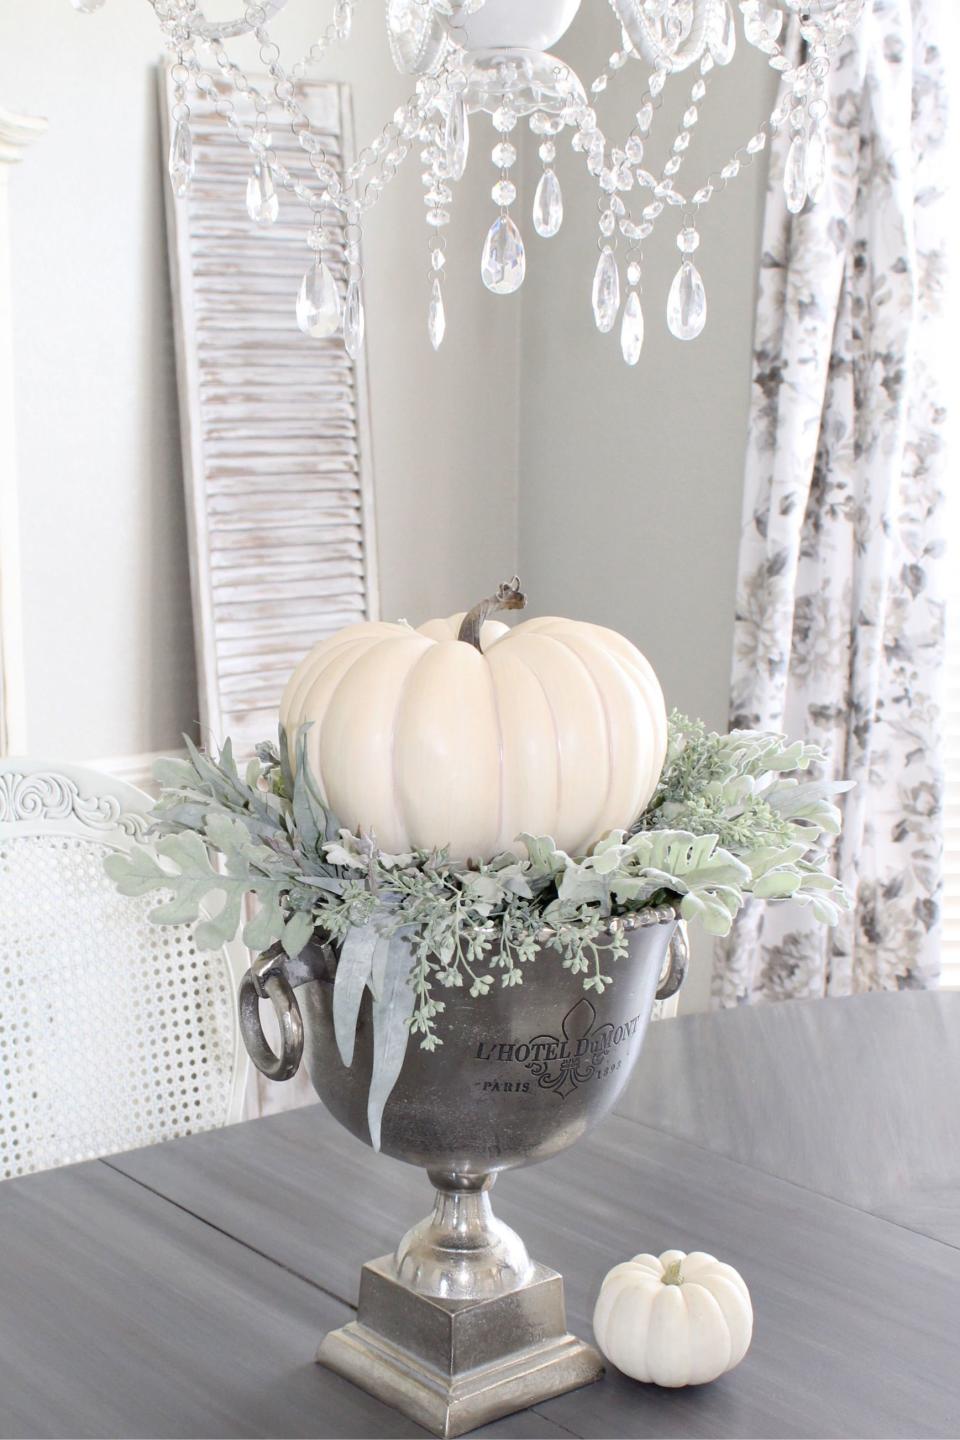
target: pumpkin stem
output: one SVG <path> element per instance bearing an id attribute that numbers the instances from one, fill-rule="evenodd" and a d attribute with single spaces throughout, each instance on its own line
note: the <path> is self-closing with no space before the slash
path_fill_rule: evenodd
<path id="1" fill-rule="evenodd" d="M 682 1262 L 679 1260 L 675 1260 L 668 1265 L 664 1271 L 662 1277 L 662 1283 L 670 1285 L 680 1285 L 683 1283 L 682 1268 Z"/>
<path id="2" fill-rule="evenodd" d="M 472 645 L 482 653 L 480 638 L 482 626 L 490 615 L 499 611 L 524 609 L 526 605 L 526 595 L 521 591 L 519 576 L 514 576 L 511 580 L 501 583 L 494 595 L 487 597 L 472 608 L 464 617 L 458 633 L 458 640 Z"/>

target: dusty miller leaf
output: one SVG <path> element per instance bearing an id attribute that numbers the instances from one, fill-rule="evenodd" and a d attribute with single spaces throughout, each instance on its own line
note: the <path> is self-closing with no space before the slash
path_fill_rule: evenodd
<path id="1" fill-rule="evenodd" d="M 385 1107 L 401 1073 L 410 1034 L 409 1021 L 416 1003 L 416 994 L 411 974 L 413 963 L 411 937 L 414 926 L 396 932 L 389 938 L 379 994 L 373 1001 L 373 1066 L 368 1096 L 367 1117 L 372 1147 L 378 1152 L 380 1148 L 382 1119 Z"/>
<path id="2" fill-rule="evenodd" d="M 246 924 L 243 931 L 243 943 L 251 950 L 258 953 L 265 951 L 274 941 L 279 940 L 284 931 L 285 919 L 282 910 L 276 897 L 270 896 L 261 902 L 256 913 Z"/>
<path id="3" fill-rule="evenodd" d="M 312 938 L 315 927 L 315 921 L 312 913 L 301 911 L 295 911 L 286 922 L 282 932 L 281 941 L 285 953 L 291 958 L 298 956 Z"/>
<path id="4" fill-rule="evenodd" d="M 342 1063 L 349 1068 L 353 1062 L 357 1022 L 364 989 L 370 980 L 374 951 L 381 937 L 373 923 L 362 926 L 354 926 L 348 931 L 341 948 L 336 971 L 333 999 L 333 1015 L 335 1036 Z"/>

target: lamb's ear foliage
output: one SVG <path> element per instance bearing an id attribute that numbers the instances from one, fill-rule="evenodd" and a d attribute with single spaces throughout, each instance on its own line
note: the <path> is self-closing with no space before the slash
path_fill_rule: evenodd
<path id="1" fill-rule="evenodd" d="M 849 785 L 809 776 L 825 764 L 818 747 L 755 731 L 714 732 L 674 712 L 665 767 L 650 805 L 631 828 L 606 835 L 588 856 L 569 857 L 547 836 L 519 835 L 517 850 L 468 866 L 450 861 L 442 851 L 385 855 L 371 836 L 350 834 L 329 811 L 308 762 L 308 729 L 261 744 L 241 775 L 228 743 L 216 760 L 186 741 L 187 759 L 158 761 L 154 772 L 163 791 L 154 811 L 155 844 L 107 859 L 107 871 L 126 895 L 167 894 L 151 917 L 161 923 L 197 922 L 197 944 L 216 947 L 234 936 L 248 895 L 255 899 L 255 914 L 244 924 L 244 941 L 258 951 L 277 941 L 291 957 L 304 948 L 315 931 L 341 948 L 334 998 L 337 1038 L 344 1063 L 350 1065 L 363 991 L 371 990 L 375 1029 L 370 1127 L 372 1136 L 402 1062 L 401 1038 L 413 1032 L 427 1050 L 442 1043 L 437 1031 L 444 989 L 466 987 L 475 998 L 522 983 L 524 968 L 547 946 L 590 988 L 602 992 L 627 941 L 608 932 L 609 918 L 668 903 L 715 935 L 725 934 L 747 896 L 805 904 L 823 924 L 835 924 L 850 900 L 827 868 L 821 841 L 839 832 L 840 812 L 834 801 Z"/>

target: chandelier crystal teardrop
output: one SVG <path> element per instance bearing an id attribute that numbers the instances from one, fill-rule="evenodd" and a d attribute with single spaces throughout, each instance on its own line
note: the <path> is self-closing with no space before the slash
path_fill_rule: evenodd
<path id="1" fill-rule="evenodd" d="M 189 105 L 190 93 L 209 101 L 251 153 L 244 203 L 252 225 L 269 226 L 277 217 L 281 189 L 302 205 L 307 243 L 314 252 L 295 304 L 296 322 L 314 339 L 340 334 L 350 357 L 357 358 L 365 338 L 361 246 L 364 219 L 411 153 L 421 157 L 428 247 L 427 335 L 435 351 L 445 338 L 444 233 L 452 218 L 457 186 L 470 173 L 479 174 L 500 214 L 492 216 L 479 261 L 482 282 L 495 296 L 514 294 L 524 282 L 527 260 L 515 167 L 525 129 L 535 137 L 542 169 L 524 206 L 538 237 L 556 236 L 565 215 L 557 144 L 563 135 L 598 189 L 598 260 L 589 261 L 589 234 L 584 231 L 585 285 L 600 333 L 618 332 L 625 364 L 638 364 L 645 324 L 635 283 L 649 238 L 676 219 L 681 262 L 665 304 L 668 329 L 681 340 L 696 339 L 706 324 L 705 284 L 692 258 L 698 213 L 732 182 L 781 128 L 791 136 L 783 181 L 785 207 L 796 216 L 829 191 L 826 86 L 832 56 L 860 19 L 866 0 L 609 0 L 616 42 L 604 69 L 586 88 L 568 64 L 550 52 L 575 19 L 582 0 L 386 0 L 386 41 L 396 69 L 415 78 L 413 93 L 344 170 L 330 157 L 298 98 L 297 84 L 333 47 L 350 39 L 355 0 L 332 0 L 332 18 L 303 56 L 287 66 L 270 24 L 292 0 L 236 0 L 240 15 L 208 20 L 202 0 L 149 0 L 172 56 L 173 105 L 169 173 L 176 197 L 187 201 L 196 169 Z M 682 180 L 695 128 L 702 128 L 711 73 L 733 63 L 741 40 L 781 75 L 780 96 L 767 122 L 699 184 Z M 607 91 L 635 75 L 634 124 L 626 135 L 607 137 L 597 116 Z M 676 134 L 654 156 L 663 92 L 671 79 L 689 88 Z M 253 35 L 270 79 L 254 81 L 227 48 L 227 41 Z M 346 274 L 340 283 L 320 255 L 325 229 L 343 229 Z M 272 147 L 270 129 L 288 125 L 303 152 L 303 165 L 291 170 Z M 497 174 L 492 183 L 469 161 L 487 124 Z M 106 0 L 71 0 L 80 12 L 99 11 Z M 622 307 L 621 272 L 631 288 Z"/>

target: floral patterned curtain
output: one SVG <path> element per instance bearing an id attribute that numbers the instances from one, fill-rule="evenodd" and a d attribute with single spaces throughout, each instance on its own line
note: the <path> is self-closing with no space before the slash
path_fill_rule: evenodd
<path id="1" fill-rule="evenodd" d="M 822 200 L 795 217 L 786 210 L 781 179 L 790 133 L 779 134 L 771 160 L 755 343 L 752 409 L 740 554 L 732 690 L 732 725 L 782 730 L 820 742 L 829 756 L 829 775 L 857 782 L 846 800 L 844 830 L 831 858 L 856 902 L 837 930 L 824 931 L 787 905 L 746 910 L 717 952 L 713 995 L 718 1004 L 931 986 L 937 982 L 942 790 L 938 697 L 943 647 L 943 411 L 935 365 L 943 298 L 944 181 L 947 168 L 945 75 L 947 0 L 868 0 L 863 22 L 832 67 L 829 89 L 831 178 Z"/>

